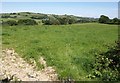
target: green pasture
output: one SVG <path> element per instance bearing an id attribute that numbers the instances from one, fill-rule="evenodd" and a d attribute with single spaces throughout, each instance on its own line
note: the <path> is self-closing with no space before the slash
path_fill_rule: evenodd
<path id="1" fill-rule="evenodd" d="M 30 58 L 35 60 L 37 63 L 38 69 L 41 69 L 42 67 L 39 62 L 39 60 L 40 56 L 44 57 L 47 62 L 48 67 L 49 66 L 53 66 L 56 70 L 60 78 L 61 77 L 70 77 L 76 80 L 90 80 L 86 78 L 85 77 L 91 72 L 92 66 L 91 64 L 94 63 L 95 55 L 95 54 L 105 52 L 109 49 L 107 48 L 114 45 L 116 40 L 117 40 L 118 35 L 117 30 L 117 25 L 112 25 L 93 23 L 84 23 L 82 24 L 62 25 L 45 25 L 25 26 L 20 25 L 14 26 L 3 26 L 2 29 L 2 49 L 9 48 L 14 48 L 17 53 L 27 61 L 29 62 Z"/>

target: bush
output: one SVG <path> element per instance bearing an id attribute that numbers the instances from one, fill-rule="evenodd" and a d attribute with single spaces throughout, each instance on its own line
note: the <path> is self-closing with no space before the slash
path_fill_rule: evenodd
<path id="1" fill-rule="evenodd" d="M 46 19 L 47 17 L 47 15 L 41 15 L 43 14 L 39 15 L 33 15 L 29 18 L 36 19 Z"/>
<path id="2" fill-rule="evenodd" d="M 10 15 L 15 15 L 17 13 L 10 13 Z"/>
<path id="3" fill-rule="evenodd" d="M 120 19 L 116 18 L 113 18 L 112 22 L 113 20 L 113 24 L 120 24 Z"/>
<path id="4" fill-rule="evenodd" d="M 58 19 L 53 16 L 51 16 L 47 19 L 42 20 L 42 22 L 46 25 L 59 25 L 60 23 Z"/>
<path id="5" fill-rule="evenodd" d="M 9 20 L 7 21 L 2 21 L 2 25 L 6 25 L 13 26 L 19 24 L 14 20 Z"/>
<path id="6" fill-rule="evenodd" d="M 72 24 L 76 22 L 76 19 L 71 17 L 69 17 L 69 19 L 68 24 Z"/>
<path id="7" fill-rule="evenodd" d="M 109 23 L 110 20 L 109 17 L 105 16 L 106 15 L 101 15 L 99 19 L 99 23 L 105 23 L 103 24 Z"/>
<path id="8" fill-rule="evenodd" d="M 51 15 L 53 16 L 49 16 L 48 19 L 46 19 L 42 20 L 42 24 L 43 23 L 46 25 L 61 25 L 72 24 L 76 22 L 76 19 L 74 17 L 68 16 L 67 15 L 63 16 Z"/>
<path id="9" fill-rule="evenodd" d="M 10 18 L 10 15 L 8 14 L 5 14 L 1 15 L 1 18 Z"/>
<path id="10" fill-rule="evenodd" d="M 102 15 L 101 15 L 99 19 L 99 23 L 110 24 L 115 24 L 119 25 L 120 23 L 120 19 L 117 18 L 109 19 L 109 17 Z"/>
<path id="11" fill-rule="evenodd" d="M 46 19 L 42 20 L 42 23 L 44 23 L 44 25 L 51 25 L 50 20 L 49 19 Z"/>
<path id="12" fill-rule="evenodd" d="M 19 19 L 18 22 L 18 24 L 25 25 L 37 25 L 37 22 L 35 20 L 29 19 Z"/>
<path id="13" fill-rule="evenodd" d="M 69 24 L 69 18 L 66 16 L 62 17 L 59 18 L 60 23 L 65 25 L 68 24 Z"/>
<path id="14" fill-rule="evenodd" d="M 117 45 L 109 49 L 110 50 L 106 52 L 98 55 L 96 56 L 96 60 L 94 66 L 93 73 L 92 73 L 94 77 L 98 78 L 105 81 L 120 81 L 120 41 L 116 42 L 117 44 Z"/>

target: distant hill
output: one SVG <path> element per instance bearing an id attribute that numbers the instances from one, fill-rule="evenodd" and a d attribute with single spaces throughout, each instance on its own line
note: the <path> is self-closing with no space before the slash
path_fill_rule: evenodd
<path id="1" fill-rule="evenodd" d="M 73 18 L 77 20 L 76 22 L 79 22 L 77 23 L 82 22 L 80 23 L 84 22 L 82 23 L 89 22 L 94 22 L 98 21 L 98 18 L 82 17 L 71 15 L 62 15 L 48 14 L 39 13 L 27 12 L 19 12 L 17 13 L 1 13 L 0 15 L 2 19 L 0 20 L 5 21 L 9 19 L 11 20 L 25 19 L 33 19 L 39 22 L 40 21 L 45 19 L 49 19 L 50 17 L 54 18 L 65 17 L 69 17 Z M 6 19 L 7 17 L 8 19 Z"/>

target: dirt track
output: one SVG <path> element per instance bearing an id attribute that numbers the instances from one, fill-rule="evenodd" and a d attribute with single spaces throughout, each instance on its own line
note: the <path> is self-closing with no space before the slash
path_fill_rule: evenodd
<path id="1" fill-rule="evenodd" d="M 46 64 L 46 60 L 45 62 L 43 58 L 41 58 L 42 60 L 43 61 L 39 63 L 45 63 L 42 65 L 45 65 L 45 68 L 40 71 L 37 71 L 34 65 L 31 65 L 26 62 L 16 53 L 15 52 L 13 49 L 5 49 L 7 50 L 3 50 L 2 55 L 0 57 L 0 63 L 1 61 L 0 66 L 0 79 L 2 79 L 9 78 L 9 80 L 11 76 L 13 76 L 13 80 L 12 78 L 13 82 L 14 80 L 18 81 L 16 80 L 27 81 L 55 81 L 57 80 L 57 76 L 56 71 L 52 68 L 54 67 L 47 67 Z"/>

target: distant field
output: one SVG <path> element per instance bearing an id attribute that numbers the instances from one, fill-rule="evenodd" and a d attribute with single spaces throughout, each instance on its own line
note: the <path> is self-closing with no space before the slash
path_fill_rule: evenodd
<path id="1" fill-rule="evenodd" d="M 28 61 L 32 58 L 35 60 L 36 60 L 38 67 L 41 68 L 41 66 L 38 61 L 40 56 L 43 56 L 46 60 L 48 65 L 53 66 L 54 66 L 58 73 L 60 77 L 67 77 L 71 76 L 73 78 L 77 80 L 83 80 L 87 78 L 83 78 L 91 72 L 91 63 L 93 63 L 95 57 L 93 56 L 97 53 L 103 52 L 107 51 L 107 47 L 109 46 L 113 46 L 115 41 L 115 39 L 116 41 L 118 36 L 117 29 L 117 25 L 112 25 L 93 23 L 85 23 L 83 24 L 63 25 L 46 25 L 26 26 L 3 26 L 2 29 L 2 41 L 3 49 L 8 48 L 14 48 L 17 52 L 18 53 Z"/>

